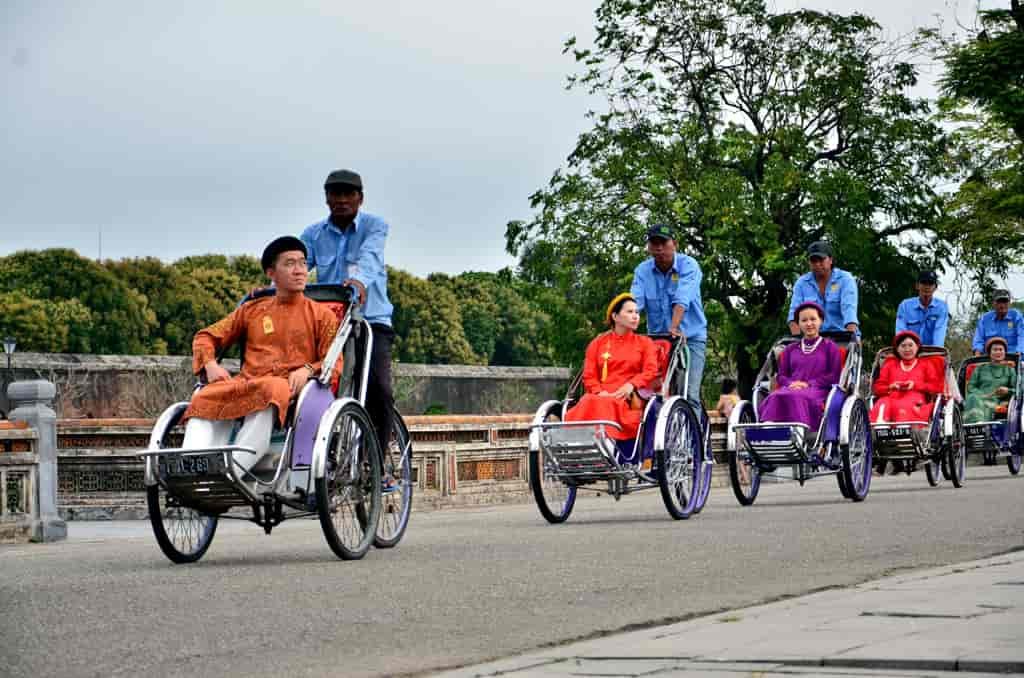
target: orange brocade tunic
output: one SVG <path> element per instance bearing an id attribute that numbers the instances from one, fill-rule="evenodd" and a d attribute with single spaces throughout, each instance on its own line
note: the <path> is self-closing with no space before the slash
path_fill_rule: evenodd
<path id="1" fill-rule="evenodd" d="M 197 417 L 213 420 L 235 419 L 264 409 L 271 405 L 277 406 L 278 421 L 283 427 L 291 397 L 288 377 L 290 373 L 308 363 L 318 371 L 338 329 L 338 321 L 334 311 L 301 295 L 286 302 L 272 296 L 247 302 L 225 318 L 196 334 L 193 343 L 193 372 L 199 375 L 208 361 L 214 359 L 220 349 L 245 339 L 243 366 L 240 373 L 230 379 L 206 385 L 193 396 L 184 418 Z M 335 372 L 341 367 L 339 359 Z"/>
<path id="2" fill-rule="evenodd" d="M 588 346 L 585 357 L 583 382 L 586 393 L 577 404 L 566 413 L 566 421 L 601 420 L 613 421 L 623 426 L 621 431 L 607 427 L 608 437 L 621 440 L 633 439 L 636 435 L 642 414 L 642 409 L 631 409 L 629 401 L 600 395 L 602 391 L 612 393 L 629 381 L 636 389 L 647 388 L 658 375 L 657 351 L 654 343 L 649 337 L 631 332 L 621 335 L 608 331 L 594 339 Z"/>

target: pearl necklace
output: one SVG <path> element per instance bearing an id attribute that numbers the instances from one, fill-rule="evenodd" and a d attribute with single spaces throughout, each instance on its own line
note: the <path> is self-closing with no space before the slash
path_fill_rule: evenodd
<path id="1" fill-rule="evenodd" d="M 915 358 L 909 366 L 910 367 L 906 366 L 905 362 L 901 360 L 900 365 L 901 370 L 908 373 L 912 371 L 916 366 L 918 360 Z"/>
<path id="2" fill-rule="evenodd" d="M 821 344 L 823 337 L 819 336 L 815 342 L 808 347 L 804 342 L 805 340 L 801 339 L 800 346 L 801 350 L 805 355 L 809 355 L 813 353 L 818 347 Z"/>

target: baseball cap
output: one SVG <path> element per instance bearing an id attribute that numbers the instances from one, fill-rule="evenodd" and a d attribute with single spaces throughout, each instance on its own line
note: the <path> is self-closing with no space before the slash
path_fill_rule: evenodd
<path id="1" fill-rule="evenodd" d="M 664 239 L 666 240 L 675 238 L 671 228 L 667 225 L 658 223 L 649 227 L 646 233 L 646 240 L 649 241 L 656 238 Z"/>
<path id="2" fill-rule="evenodd" d="M 831 247 L 826 241 L 815 241 L 808 246 L 807 253 L 808 257 L 833 257 L 833 252 Z"/>
<path id="3" fill-rule="evenodd" d="M 993 301 L 1011 301 L 1011 296 L 1008 290 L 1004 289 L 996 289 L 993 295 Z"/>
<path id="4" fill-rule="evenodd" d="M 938 285 L 938 279 L 937 274 L 933 271 L 920 271 L 917 281 L 918 283 L 934 285 Z"/>
<path id="5" fill-rule="evenodd" d="M 332 171 L 327 177 L 324 184 L 324 188 L 326 189 L 332 186 L 341 185 L 355 187 L 361 191 L 363 187 L 362 181 L 360 175 L 353 171 L 343 169 Z"/>

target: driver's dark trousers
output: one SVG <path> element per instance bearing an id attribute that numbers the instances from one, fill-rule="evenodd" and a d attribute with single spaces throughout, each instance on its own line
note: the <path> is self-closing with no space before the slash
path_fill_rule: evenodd
<path id="1" fill-rule="evenodd" d="M 389 444 L 392 428 L 392 409 L 394 405 L 391 364 L 392 360 L 392 346 L 395 334 L 393 329 L 387 324 L 371 324 L 373 339 L 373 343 L 370 361 L 366 399 L 366 407 L 377 434 L 383 452 Z"/>

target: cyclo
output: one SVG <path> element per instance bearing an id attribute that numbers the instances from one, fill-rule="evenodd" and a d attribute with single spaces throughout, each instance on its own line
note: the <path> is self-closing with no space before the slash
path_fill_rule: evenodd
<path id="1" fill-rule="evenodd" d="M 622 430 L 618 423 L 611 421 L 564 421 L 565 414 L 581 395 L 582 371 L 573 381 L 564 400 L 548 400 L 537 409 L 529 435 L 529 482 L 540 513 L 550 523 L 563 523 L 572 512 L 579 490 L 606 492 L 619 500 L 623 495 L 659 487 L 666 509 L 674 519 L 684 519 L 701 511 L 708 497 L 713 462 L 707 416 L 696 411 L 686 399 L 689 352 L 684 343 L 669 335 L 651 335 L 663 354 L 661 383 L 644 407 L 639 429 L 634 440 L 619 444 L 607 435 L 606 426 Z"/>
<path id="2" fill-rule="evenodd" d="M 365 407 L 373 335 L 350 288 L 327 284 L 306 286 L 305 293 L 311 300 L 329 304 L 341 320 L 322 367 L 321 376 L 307 383 L 289 408 L 284 429 L 275 427 L 271 440 L 271 454 L 247 472 L 234 460 L 233 452 L 253 449 L 234 445 L 196 449 L 175 448 L 172 443 L 188 401 L 170 405 L 156 420 L 147 449 L 143 453 L 148 511 L 154 534 L 163 553 L 175 563 L 197 562 L 208 550 L 220 519 L 248 520 L 262 527 L 267 534 L 284 520 L 317 516 L 329 547 L 341 559 L 361 559 L 372 544 L 380 548 L 394 547 L 401 539 L 408 524 L 412 499 L 412 448 L 409 433 L 398 411 L 393 411 L 392 440 L 382 449 Z M 331 373 L 339 358 L 344 361 L 339 384 L 331 384 Z M 246 297 L 242 302 L 276 293 L 271 287 Z"/>
<path id="3" fill-rule="evenodd" d="M 955 487 L 961 487 L 964 481 L 966 457 L 962 407 L 947 350 L 943 347 L 922 346 L 918 354 L 919 361 L 935 361 L 940 365 L 946 386 L 945 392 L 936 396 L 929 420 L 892 422 L 871 424 L 873 443 L 872 451 L 874 459 L 882 467 L 888 461 L 901 461 L 905 466 L 905 472 L 909 475 L 919 462 L 923 464 L 928 482 L 933 487 L 938 485 L 944 477 L 951 480 Z M 876 355 L 872 369 L 872 385 L 878 378 L 885 360 L 899 360 L 891 346 L 880 351 Z M 873 391 L 869 405 L 873 406 L 875 398 Z"/>
<path id="4" fill-rule="evenodd" d="M 1013 364 L 1016 371 L 1016 385 L 1005 413 L 997 412 L 996 418 L 991 421 L 964 423 L 966 450 L 967 454 L 981 454 L 985 465 L 996 465 L 998 458 L 1005 458 L 1008 469 L 1013 476 L 1020 473 L 1024 451 L 1024 434 L 1021 424 L 1024 413 L 1024 370 L 1020 353 L 1007 353 L 1006 362 Z M 970 379 L 974 371 L 980 365 L 991 361 L 985 355 L 969 358 L 961 363 L 958 369 L 958 384 L 962 393 L 967 397 Z"/>
<path id="5" fill-rule="evenodd" d="M 786 336 L 778 340 L 769 352 L 756 378 L 752 401 L 741 400 L 730 414 L 726 436 L 731 486 L 740 505 L 752 505 L 758 494 L 762 477 L 768 475 L 796 480 L 802 485 L 811 478 L 826 475 L 836 475 L 842 496 L 856 502 L 866 499 L 870 485 L 872 469 L 872 445 L 867 406 L 859 391 L 862 363 L 861 343 L 850 331 L 829 331 L 820 333 L 835 342 L 844 358 L 839 383 L 832 386 L 825 402 L 823 415 L 817 432 L 810 430 L 805 424 L 796 422 L 762 422 L 759 418 L 759 406 L 775 387 L 779 357 L 788 344 L 800 341 L 799 337 Z M 793 475 L 781 476 L 777 471 L 782 467 L 788 467 Z"/>

